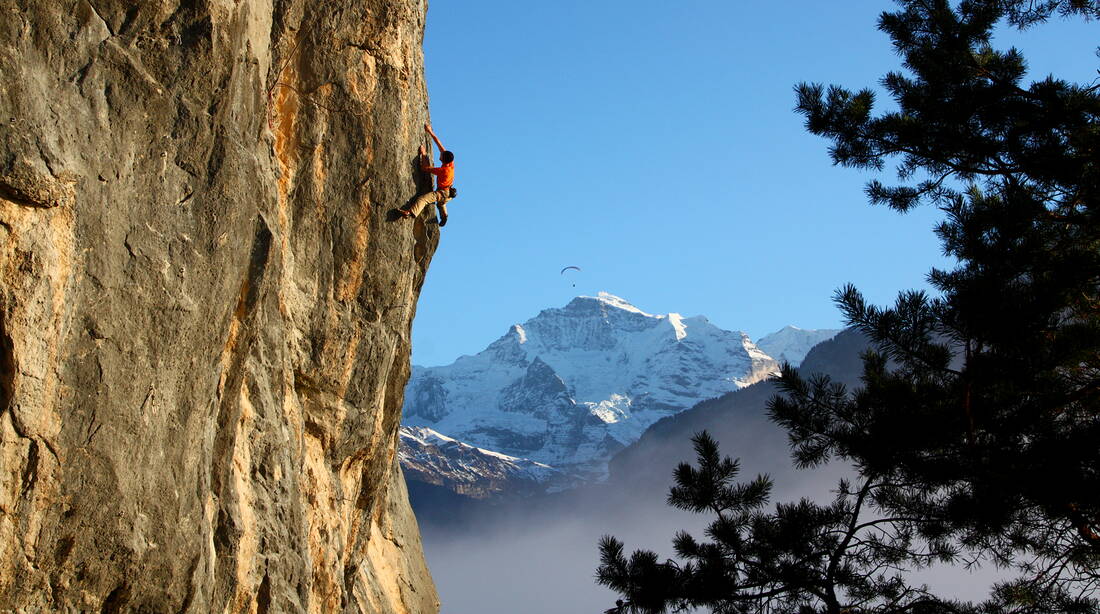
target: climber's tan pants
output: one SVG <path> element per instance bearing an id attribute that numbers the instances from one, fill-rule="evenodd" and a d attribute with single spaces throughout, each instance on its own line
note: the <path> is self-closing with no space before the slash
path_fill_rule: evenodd
<path id="1" fill-rule="evenodd" d="M 423 194 L 415 199 L 408 209 L 413 216 L 418 216 L 427 205 L 435 202 L 440 211 L 440 216 L 444 218 L 447 214 L 445 204 L 448 200 L 449 188 Z"/>

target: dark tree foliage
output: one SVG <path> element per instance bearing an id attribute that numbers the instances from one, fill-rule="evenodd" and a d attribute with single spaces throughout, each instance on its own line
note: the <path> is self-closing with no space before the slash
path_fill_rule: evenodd
<path id="1" fill-rule="evenodd" d="M 856 489 L 842 481 L 834 503 L 822 506 L 805 499 L 794 504 L 777 504 L 773 511 L 765 511 L 772 483 L 765 475 L 746 483 L 735 483 L 739 463 L 727 457 L 720 457 L 717 443 L 704 431 L 693 438 L 698 465 L 680 464 L 667 501 L 677 508 L 715 516 L 705 532 L 710 541 L 700 542 L 684 531 L 677 534 L 672 545 L 683 564 L 672 560 L 661 561 L 656 553 L 640 549 L 627 558 L 622 543 L 609 535 L 600 542 L 601 560 L 596 581 L 622 594 L 623 600 L 608 612 L 654 614 L 700 607 L 723 613 L 770 613 L 813 614 L 912 612 L 925 614 L 975 611 L 966 605 L 938 600 L 922 586 L 910 586 L 901 571 L 954 559 L 955 552 L 944 540 L 921 539 L 909 521 L 876 514 L 881 498 L 892 496 L 892 487 L 867 476 Z"/>
<path id="2" fill-rule="evenodd" d="M 896 161 L 901 186 L 868 185 L 869 200 L 903 211 L 923 203 L 936 204 L 946 215 L 937 230 L 945 252 L 959 263 L 953 270 L 932 270 L 928 279 L 940 296 L 906 291 L 890 309 L 868 305 L 853 286 L 838 291 L 837 301 L 850 323 L 868 334 L 880 350 L 866 355 L 863 388 L 849 394 L 823 378 L 806 380 L 788 367 L 780 380 L 786 395 L 772 401 L 772 417 L 788 429 L 799 461 L 809 466 L 836 456 L 854 462 L 862 473 L 904 487 L 887 509 L 918 519 L 974 554 L 1023 569 L 1019 581 L 999 587 L 993 599 L 1008 611 L 1095 611 L 1091 598 L 1100 579 L 1100 218 L 1100 86 L 1074 84 L 1051 77 L 1025 85 L 1025 60 L 1016 50 L 994 51 L 989 42 L 993 25 L 1006 18 L 1020 27 L 1038 23 L 1055 13 L 1100 16 L 1098 2 L 1024 2 L 908 0 L 901 11 L 882 15 L 879 27 L 890 35 L 906 69 L 881 80 L 898 110 L 874 116 L 874 93 L 804 84 L 798 87 L 798 110 L 806 116 L 808 130 L 832 140 L 831 156 L 840 165 L 878 169 Z"/>
<path id="3" fill-rule="evenodd" d="M 1025 83 L 1026 61 L 1016 49 L 995 50 L 989 41 L 997 24 L 1031 28 L 1053 17 L 1100 18 L 1100 0 L 900 0 L 900 10 L 880 16 L 880 29 L 890 36 L 904 66 L 880 81 L 897 109 L 875 114 L 875 93 L 811 84 L 798 85 L 798 106 L 810 131 L 831 140 L 830 154 L 837 164 L 874 170 L 896 165 L 898 185 L 870 182 L 868 199 L 903 212 L 926 203 L 945 212 L 936 232 L 957 266 L 928 274 L 937 296 L 904 291 L 891 308 L 870 306 L 853 286 L 841 289 L 835 298 L 849 321 L 870 337 L 878 350 L 865 354 L 862 386 L 856 390 L 785 367 L 779 382 L 784 393 L 770 403 L 771 417 L 788 430 L 797 462 L 809 467 L 835 458 L 854 464 L 858 487 L 843 485 L 832 507 L 804 501 L 765 512 L 768 480 L 731 487 L 737 464 L 721 460 L 708 438 L 696 439 L 700 468 L 680 467 L 669 504 L 716 515 L 703 544 L 682 533 L 673 542 L 681 563 L 641 550 L 627 558 L 620 541 L 603 539 L 598 581 L 623 595 L 621 606 L 608 611 L 653 613 L 701 608 L 717 612 L 867 612 L 1096 613 L 1100 591 L 1100 114 L 1100 85 L 1071 83 L 1051 76 Z M 1017 568 L 1017 579 L 998 584 L 986 603 L 974 605 L 945 601 L 907 583 L 907 572 L 940 560 Z"/>

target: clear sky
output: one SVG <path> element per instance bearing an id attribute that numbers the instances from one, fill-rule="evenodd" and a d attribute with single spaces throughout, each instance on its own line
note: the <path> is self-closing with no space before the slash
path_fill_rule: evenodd
<path id="1" fill-rule="evenodd" d="M 676 3 L 639 0 L 520 2 L 513 0 L 433 0 L 430 5 L 424 49 L 433 125 L 446 147 L 456 153 L 456 199 L 424 287 L 413 329 L 413 363 L 435 366 L 481 350 L 511 326 L 579 295 L 608 291 L 651 313 L 703 314 L 721 328 L 745 331 L 755 340 L 790 323 L 804 328 L 840 328 L 842 318 L 830 300 L 835 289 L 851 281 L 876 303 L 891 302 L 898 290 L 923 287 L 927 270 L 945 264 L 932 230 L 939 213 L 925 208 L 904 216 L 867 204 L 862 189 L 869 175 L 830 165 L 825 141 L 805 132 L 792 89 L 800 81 L 834 83 L 858 90 L 900 66 L 886 36 L 875 29 L 878 14 L 895 6 L 885 1 L 765 3 L 722 0 L 686 0 Z M 1075 19 L 1002 38 L 1025 52 L 1035 78 L 1051 73 L 1083 83 L 1097 79 L 1098 24 Z M 583 270 L 559 274 L 571 264 Z"/>

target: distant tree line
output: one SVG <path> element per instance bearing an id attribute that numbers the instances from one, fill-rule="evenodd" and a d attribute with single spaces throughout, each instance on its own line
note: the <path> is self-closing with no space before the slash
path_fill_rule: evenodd
<path id="1" fill-rule="evenodd" d="M 1093 0 L 902 0 L 898 10 L 881 14 L 878 27 L 889 36 L 905 67 L 881 80 L 897 109 L 874 115 L 875 93 L 807 83 L 797 86 L 798 105 L 809 131 L 831 140 L 830 156 L 839 165 L 877 170 L 896 163 L 898 186 L 872 181 L 866 189 L 870 201 L 903 212 L 923 204 L 939 207 L 945 220 L 935 229 L 944 250 L 958 265 L 927 275 L 938 295 L 903 291 L 892 308 L 869 305 L 854 286 L 840 289 L 835 297 L 849 324 L 865 332 L 876 349 L 864 354 L 862 386 L 852 391 L 824 376 L 803 375 L 786 365 L 778 381 L 781 391 L 768 405 L 772 419 L 787 429 L 798 465 L 808 468 L 836 459 L 853 465 L 855 479 L 840 484 L 836 500 L 827 506 L 804 500 L 768 507 L 771 483 L 767 478 L 737 483 L 737 462 L 721 456 L 716 442 L 703 432 L 694 439 L 697 463 L 678 466 L 668 503 L 679 508 L 714 515 L 703 542 L 681 531 L 673 541 L 678 562 L 641 549 L 628 556 L 616 538 L 603 538 L 597 580 L 623 597 L 607 612 L 652 613 L 700 609 L 724 613 L 1080 613 L 1100 611 L 1100 300 L 1100 85 L 1073 83 L 1051 77 L 1025 84 L 1026 60 L 1016 49 L 994 50 L 990 37 L 999 23 L 1024 30 L 1056 17 L 1100 19 L 1100 2 Z M 912 572 L 936 563 L 980 563 L 1015 569 L 1014 579 L 999 583 L 983 603 L 960 602 L 915 582 Z"/>

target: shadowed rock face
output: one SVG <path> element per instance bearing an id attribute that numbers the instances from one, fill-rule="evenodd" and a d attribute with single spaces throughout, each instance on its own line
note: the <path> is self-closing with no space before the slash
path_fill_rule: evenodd
<path id="1" fill-rule="evenodd" d="M 0 610 L 230 612 L 435 612 L 439 607 L 394 455 L 408 366 L 410 323 L 439 233 L 433 220 L 389 221 L 386 213 L 428 187 L 414 160 L 428 114 L 421 51 L 425 0 L 152 0 L 0 0 L 0 305 Z"/>

